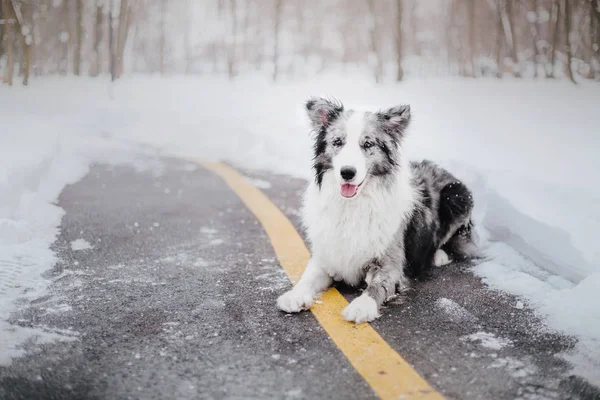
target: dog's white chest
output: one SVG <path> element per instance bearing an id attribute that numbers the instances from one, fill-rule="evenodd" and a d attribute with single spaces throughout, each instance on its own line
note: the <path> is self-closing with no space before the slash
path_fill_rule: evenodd
<path id="1" fill-rule="evenodd" d="M 303 213 L 304 221 L 312 248 L 312 255 L 320 267 L 336 280 L 342 280 L 351 285 L 358 285 L 364 278 L 366 264 L 374 258 L 382 256 L 393 239 L 402 222 L 402 211 L 400 207 L 392 207 L 393 203 L 390 199 L 376 198 L 361 194 L 359 198 L 349 200 L 343 199 L 336 193 L 331 196 L 309 190 L 306 195 Z"/>

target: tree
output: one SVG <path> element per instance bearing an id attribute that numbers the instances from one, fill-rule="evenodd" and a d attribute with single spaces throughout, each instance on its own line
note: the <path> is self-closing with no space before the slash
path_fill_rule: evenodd
<path id="1" fill-rule="evenodd" d="M 273 81 L 277 81 L 279 71 L 278 67 L 279 55 L 279 42 L 281 21 L 281 17 L 283 4 L 283 0 L 275 0 L 275 7 L 274 30 L 273 58 Z"/>
<path id="2" fill-rule="evenodd" d="M 374 59 L 374 71 L 375 79 L 376 83 L 380 83 L 382 79 L 383 73 L 383 66 L 381 58 L 379 52 L 378 43 L 377 20 L 377 15 L 374 0 L 366 0 L 368 5 L 370 18 L 369 17 L 370 24 L 370 28 L 369 32 L 370 39 L 371 53 Z"/>
<path id="3" fill-rule="evenodd" d="M 554 0 L 553 5 L 553 19 L 554 25 L 552 39 L 551 57 L 550 70 L 547 74 L 547 78 L 555 78 L 555 73 L 556 55 L 558 47 L 559 39 L 559 32 L 561 17 L 561 0 Z"/>
<path id="4" fill-rule="evenodd" d="M 11 0 L 2 0 L 2 13 L 4 17 L 4 33 L 6 60 L 6 67 L 4 80 L 8 85 L 12 86 L 13 82 L 14 68 L 14 34 L 16 19 L 14 12 L 13 5 Z"/>
<path id="5" fill-rule="evenodd" d="M 115 60 L 115 79 L 121 77 L 124 69 L 124 52 L 131 22 L 132 9 L 129 0 L 121 0 L 116 41 Z"/>
<path id="6" fill-rule="evenodd" d="M 160 75 L 164 75 L 166 70 L 166 54 L 165 56 L 166 48 L 166 37 L 167 35 L 166 28 L 167 0 L 161 0 L 160 7 L 160 31 L 159 54 L 160 59 L 159 64 Z"/>
<path id="7" fill-rule="evenodd" d="M 565 0 L 564 5 L 565 16 L 564 14 L 565 34 L 566 39 L 565 48 L 565 52 L 567 55 L 567 60 L 565 68 L 569 79 L 571 82 L 576 83 L 573 74 L 572 66 L 573 52 L 573 46 L 571 38 L 572 5 L 571 1 Z"/>
<path id="8" fill-rule="evenodd" d="M 476 24 L 475 15 L 475 0 L 467 0 L 467 10 L 468 8 L 467 17 L 468 28 L 469 42 L 469 52 L 470 70 L 469 76 L 474 77 L 476 76 L 475 61 L 476 42 L 475 33 L 475 22 Z"/>
<path id="9" fill-rule="evenodd" d="M 534 77 L 537 78 L 538 76 L 538 69 L 540 60 L 539 37 L 541 31 L 540 14 L 540 0 L 533 0 L 533 11 L 532 11 L 535 16 L 535 21 L 530 24 L 530 28 L 532 39 L 533 57 Z"/>
<path id="10" fill-rule="evenodd" d="M 83 35 L 83 15 L 84 11 L 83 0 L 76 0 L 76 25 L 75 29 L 76 39 L 76 45 L 74 50 L 73 65 L 74 70 L 74 74 L 78 76 L 81 74 L 82 51 Z"/>
<path id="11" fill-rule="evenodd" d="M 102 59 L 100 45 L 102 41 L 104 29 L 104 8 L 102 3 L 98 3 L 96 7 L 96 13 L 94 37 L 94 44 L 95 66 L 93 69 L 92 76 L 96 76 L 101 73 L 102 67 Z"/>
<path id="12" fill-rule="evenodd" d="M 403 0 L 396 0 L 396 18 L 395 41 L 396 58 L 397 70 L 396 81 L 402 81 L 404 77 L 404 72 L 402 64 L 403 48 L 402 22 L 403 16 Z"/>

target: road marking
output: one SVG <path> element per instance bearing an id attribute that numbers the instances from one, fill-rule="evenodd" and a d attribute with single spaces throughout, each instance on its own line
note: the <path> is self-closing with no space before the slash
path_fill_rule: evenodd
<path id="1" fill-rule="evenodd" d="M 416 399 L 441 400 L 445 398 L 433 389 L 400 355 L 393 350 L 369 324 L 356 325 L 343 320 L 340 314 L 343 308 L 349 304 L 335 288 L 331 288 L 321 296 L 322 304 L 314 304 L 311 311 L 340 350 L 381 399 Z M 222 178 L 253 213 L 262 225 L 268 235 L 280 263 L 294 285 L 299 279 L 309 259 L 309 252 L 293 225 L 277 206 L 272 203 L 267 196 L 254 186 L 242 175 L 232 168 L 222 163 L 200 163 Z"/>

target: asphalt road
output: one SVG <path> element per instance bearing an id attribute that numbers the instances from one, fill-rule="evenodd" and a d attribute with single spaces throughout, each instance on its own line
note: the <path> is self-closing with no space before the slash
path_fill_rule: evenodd
<path id="1" fill-rule="evenodd" d="M 230 188 L 216 175 L 187 161 L 162 159 L 158 171 L 139 171 L 131 167 L 95 166 L 83 180 L 63 190 L 58 204 L 66 210 L 59 236 L 53 247 L 60 260 L 48 276 L 53 281 L 49 295 L 30 304 L 10 319 L 16 326 L 43 327 L 70 334 L 73 340 L 27 345 L 27 353 L 0 370 L 0 399 L 205 399 L 288 398 L 369 399 L 377 396 L 335 345 L 311 313 L 288 316 L 276 310 L 275 299 L 290 286 L 261 225 Z M 428 280 L 416 283 L 406 299 L 387 305 L 373 327 L 431 386 L 450 399 L 599 399 L 599 391 L 571 374 L 569 365 L 556 355 L 574 346 L 574 339 L 541 330 L 539 322 L 528 308 L 515 308 L 518 299 L 487 289 L 465 264 L 436 269 Z M 302 233 L 298 223 L 299 196 L 306 182 L 284 176 L 245 171 Z M 74 251 L 72 243 L 83 238 L 92 248 Z M 352 288 L 338 287 L 349 300 L 359 293 Z"/>

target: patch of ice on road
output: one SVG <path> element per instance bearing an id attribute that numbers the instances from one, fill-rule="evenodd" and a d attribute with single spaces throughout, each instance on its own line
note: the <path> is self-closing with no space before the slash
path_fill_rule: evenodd
<path id="1" fill-rule="evenodd" d="M 462 337 L 461 340 L 466 340 L 474 342 L 479 342 L 482 347 L 493 350 L 499 350 L 503 348 L 512 344 L 510 340 L 497 337 L 494 334 L 481 331 Z"/>
<path id="2" fill-rule="evenodd" d="M 523 309 L 524 307 L 524 305 L 522 301 L 517 301 L 516 305 L 515 306 L 516 309 Z"/>
<path id="3" fill-rule="evenodd" d="M 529 365 L 521 361 L 511 357 L 507 357 L 503 358 L 499 358 L 495 359 L 493 363 L 488 368 L 502 368 L 508 371 L 510 376 L 514 378 L 523 378 L 535 373 L 536 369 L 531 365 Z"/>
<path id="4" fill-rule="evenodd" d="M 93 247 L 87 240 L 80 238 L 75 240 L 70 243 L 71 249 L 74 251 L 86 250 L 93 249 Z"/>
<path id="5" fill-rule="evenodd" d="M 211 245 L 215 246 L 220 245 L 224 243 L 224 240 L 220 239 L 214 239 L 210 241 L 210 245 Z"/>
<path id="6" fill-rule="evenodd" d="M 219 232 L 216 229 L 204 226 L 200 228 L 200 232 L 205 235 L 210 236 L 214 235 Z"/>
<path id="7" fill-rule="evenodd" d="M 201 258 L 197 258 L 195 262 L 192 265 L 195 267 L 206 267 L 210 265 L 210 263 L 205 260 Z"/>
<path id="8" fill-rule="evenodd" d="M 4 321 L 0 320 L 0 335 L 2 336 L 0 352 L 0 365 L 8 365 L 15 358 L 22 356 L 29 350 L 46 343 L 51 343 L 55 341 L 61 341 L 66 342 L 78 340 L 77 333 L 73 331 L 63 331 L 53 332 L 50 328 L 44 327 L 36 327 L 32 328 L 15 325 L 10 324 Z"/>
<path id="9" fill-rule="evenodd" d="M 62 303 L 64 304 L 59 304 L 54 307 L 47 307 L 43 310 L 45 310 L 46 314 L 54 314 L 66 312 L 73 310 L 71 305 Z"/>
<path id="10" fill-rule="evenodd" d="M 436 306 L 442 309 L 452 320 L 461 321 L 470 320 L 474 320 L 475 318 L 469 311 L 452 300 L 447 298 L 439 298 L 436 302 Z"/>
<path id="11" fill-rule="evenodd" d="M 246 177 L 247 180 L 254 186 L 260 189 L 269 189 L 272 187 L 271 183 L 265 180 L 254 178 Z"/>

